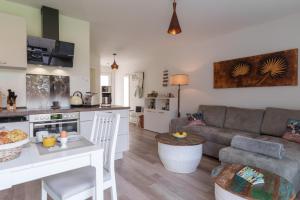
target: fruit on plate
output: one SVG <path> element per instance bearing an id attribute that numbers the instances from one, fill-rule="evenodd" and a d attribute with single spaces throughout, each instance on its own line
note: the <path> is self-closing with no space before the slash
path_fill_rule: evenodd
<path id="1" fill-rule="evenodd" d="M 183 138 L 187 137 L 187 133 L 185 132 L 175 132 L 177 133 L 173 133 L 172 135 L 177 138 Z"/>
<path id="2" fill-rule="evenodd" d="M 15 129 L 11 131 L 5 131 L 7 130 L 0 131 L 0 145 L 2 144 L 6 144 L 18 142 L 23 140 L 27 138 L 29 136 L 26 133 L 21 130 L 17 129 Z"/>

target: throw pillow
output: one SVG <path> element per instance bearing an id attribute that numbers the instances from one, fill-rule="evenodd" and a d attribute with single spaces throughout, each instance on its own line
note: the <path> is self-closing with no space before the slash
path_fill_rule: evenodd
<path id="1" fill-rule="evenodd" d="M 188 120 L 190 121 L 188 125 L 189 126 L 204 126 L 206 125 L 203 119 L 203 114 L 199 112 L 197 113 L 192 114 L 188 113 L 187 116 Z"/>
<path id="2" fill-rule="evenodd" d="M 287 125 L 287 130 L 283 136 L 284 139 L 288 140 L 293 142 L 300 143 L 300 120 L 290 119 L 289 118 Z"/>
<path id="3" fill-rule="evenodd" d="M 292 133 L 295 134 L 300 134 L 300 120 L 290 119 L 289 118 L 287 125 L 287 131 Z"/>

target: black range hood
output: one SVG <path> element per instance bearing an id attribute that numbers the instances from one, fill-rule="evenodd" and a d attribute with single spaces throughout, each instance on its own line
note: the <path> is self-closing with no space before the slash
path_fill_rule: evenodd
<path id="1" fill-rule="evenodd" d="M 59 10 L 57 9 L 52 8 L 44 6 L 43 5 L 41 9 L 42 21 L 42 34 L 44 38 L 46 38 L 55 40 L 59 40 Z"/>
<path id="2" fill-rule="evenodd" d="M 42 38 L 38 37 L 30 36 L 27 37 L 27 63 L 30 64 L 45 66 L 64 67 L 73 67 L 73 63 L 74 55 L 75 44 L 73 43 L 61 41 L 59 39 L 59 10 L 50 7 L 42 6 L 41 10 L 42 22 Z"/>

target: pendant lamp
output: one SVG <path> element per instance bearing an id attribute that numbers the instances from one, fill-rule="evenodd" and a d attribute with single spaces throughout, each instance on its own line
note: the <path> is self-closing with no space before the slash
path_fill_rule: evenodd
<path id="1" fill-rule="evenodd" d="M 116 62 L 115 60 L 115 56 L 118 54 L 114 53 L 113 55 L 114 57 L 114 61 L 112 65 L 111 66 L 112 71 L 113 70 L 117 70 L 119 66 Z"/>
<path id="2" fill-rule="evenodd" d="M 169 27 L 168 32 L 168 33 L 172 35 L 176 35 L 182 32 L 181 29 L 178 19 L 176 12 L 176 4 L 175 0 L 174 0 L 173 5 L 173 13 Z"/>

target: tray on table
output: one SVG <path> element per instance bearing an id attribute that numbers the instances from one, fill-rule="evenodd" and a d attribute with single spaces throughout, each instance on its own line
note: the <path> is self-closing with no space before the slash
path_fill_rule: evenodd
<path id="1" fill-rule="evenodd" d="M 85 138 L 81 136 L 80 136 L 78 140 L 74 141 L 71 141 L 67 143 L 67 147 L 66 148 L 62 148 L 60 147 L 60 143 L 56 143 L 56 145 L 54 147 L 48 148 L 43 147 L 42 143 L 37 143 L 36 145 L 40 155 L 46 155 L 51 153 L 55 153 L 57 152 L 69 150 L 86 147 L 88 146 L 92 146 L 94 144 L 90 142 L 90 141 Z"/>

